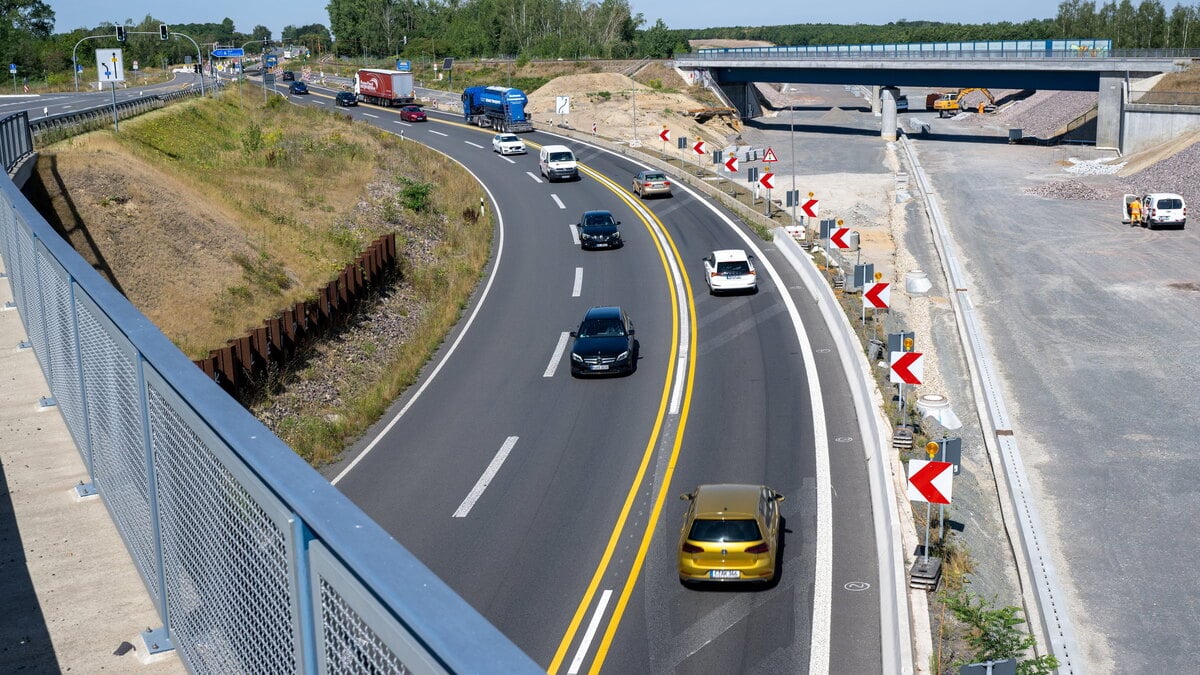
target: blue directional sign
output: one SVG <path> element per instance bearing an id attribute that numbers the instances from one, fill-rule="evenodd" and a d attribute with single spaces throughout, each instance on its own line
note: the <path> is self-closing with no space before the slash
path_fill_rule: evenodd
<path id="1" fill-rule="evenodd" d="M 411 61 L 409 60 L 401 59 L 396 61 L 396 70 L 404 72 L 411 72 Z"/>
<path id="2" fill-rule="evenodd" d="M 244 49 L 240 48 L 219 48 L 212 51 L 211 56 L 217 58 L 244 57 Z"/>
<path id="3" fill-rule="evenodd" d="M 13 64 L 10 64 L 10 73 L 14 75 L 17 71 L 17 66 L 15 63 L 11 63 Z"/>

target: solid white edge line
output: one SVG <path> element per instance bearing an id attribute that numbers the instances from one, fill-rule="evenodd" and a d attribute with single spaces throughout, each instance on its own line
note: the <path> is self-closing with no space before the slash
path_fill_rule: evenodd
<path id="1" fill-rule="evenodd" d="M 564 353 L 565 348 L 570 337 L 569 332 L 562 332 L 550 361 L 543 375 L 544 378 L 548 378 L 553 377 Z"/>
<path id="2" fill-rule="evenodd" d="M 453 515 L 454 518 L 463 518 L 467 516 L 474 505 L 495 476 L 518 440 L 518 436 L 509 436 L 502 445 L 470 492 L 465 498 Z"/>
<path id="3" fill-rule="evenodd" d="M 568 671 L 568 675 L 577 675 L 595 634 L 612 594 L 612 589 L 604 589 L 596 609 L 593 614 L 587 629 Z"/>
<path id="4" fill-rule="evenodd" d="M 491 272 L 474 308 L 464 323 L 460 332 L 436 366 L 410 399 L 358 456 L 351 461 L 331 482 L 334 486 L 362 461 L 393 428 L 433 381 L 457 349 L 468 332 L 485 302 L 493 285 L 503 257 L 505 237 L 503 216 L 494 195 L 485 183 L 468 168 L 456 159 L 446 156 L 450 160 L 458 164 L 473 177 L 488 195 L 496 219 L 497 239 L 497 249 Z"/>
<path id="5" fill-rule="evenodd" d="M 570 232 L 571 230 L 573 244 L 577 246 L 580 244 L 579 233 L 577 224 L 573 223 L 569 225 Z"/>
<path id="6" fill-rule="evenodd" d="M 576 267 L 572 293 L 572 297 L 580 297 L 582 288 L 583 276 L 583 267 Z"/>
<path id="7" fill-rule="evenodd" d="M 676 376 L 670 403 L 669 415 L 679 415 L 681 408 L 681 402 L 684 386 L 684 378 L 686 374 L 687 356 L 680 356 L 678 362 Z"/>
<path id="8" fill-rule="evenodd" d="M 556 204 L 559 208 L 565 210 L 566 207 L 557 194 L 552 193 L 551 196 L 552 199 Z"/>

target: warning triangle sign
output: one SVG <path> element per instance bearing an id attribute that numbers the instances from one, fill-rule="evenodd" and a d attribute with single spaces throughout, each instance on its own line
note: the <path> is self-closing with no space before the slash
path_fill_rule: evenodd
<path id="1" fill-rule="evenodd" d="M 777 157 L 771 148 L 767 148 L 767 149 L 762 159 L 763 162 L 774 162 L 778 161 Z"/>

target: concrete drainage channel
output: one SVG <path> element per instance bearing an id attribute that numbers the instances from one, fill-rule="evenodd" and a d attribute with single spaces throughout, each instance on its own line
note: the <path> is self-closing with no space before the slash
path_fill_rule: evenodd
<path id="1" fill-rule="evenodd" d="M 1045 540 L 1040 517 L 1013 431 L 988 343 L 970 297 L 968 282 L 958 260 L 957 251 L 942 213 L 934 197 L 932 188 L 909 138 L 905 136 L 899 139 L 931 223 L 935 245 L 950 289 L 949 297 L 956 319 L 977 403 L 988 414 L 979 416 L 986 448 L 993 464 L 999 463 L 1004 471 L 995 471 L 997 481 L 1002 481 L 1001 496 L 1009 498 L 1002 509 L 1008 528 L 1019 532 L 1020 540 L 1013 543 L 1023 552 L 1024 565 L 1017 564 L 1024 594 L 1032 593 L 1036 604 L 1026 603 L 1030 626 L 1040 625 L 1042 630 L 1039 640 L 1060 662 L 1058 672 L 1068 674 L 1083 672 L 1083 665 L 1075 659 L 1079 653 L 1074 628 L 1066 609 L 1066 598 Z"/>

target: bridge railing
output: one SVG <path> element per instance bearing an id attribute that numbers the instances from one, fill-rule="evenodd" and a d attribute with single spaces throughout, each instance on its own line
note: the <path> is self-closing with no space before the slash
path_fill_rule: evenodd
<path id="1" fill-rule="evenodd" d="M 1073 61 L 1084 59 L 1120 59 L 1125 60 L 1148 59 L 1200 59 L 1200 49 L 1170 49 L 1120 50 L 1091 48 L 1081 49 L 1008 49 L 964 50 L 920 49 L 916 45 L 908 49 L 843 49 L 804 47 L 764 47 L 703 49 L 693 53 L 681 53 L 673 56 L 677 65 L 687 65 L 692 62 L 731 61 L 754 59 L 786 61 L 837 60 L 876 60 L 883 59 L 906 60 L 974 60 L 983 61 L 1006 60 Z"/>
<path id="2" fill-rule="evenodd" d="M 20 316 L 56 403 L 91 478 L 90 486 L 104 500 L 164 625 L 147 632 L 148 643 L 173 646 L 191 673 L 324 673 L 534 673 L 543 671 L 428 569 L 214 383 L 62 239 L 9 181 L 0 181 L 0 255 Z M 0 124 L 6 140 L 11 132 L 12 117 Z M 24 145 L 4 142 L 0 148 L 23 152 Z"/>

